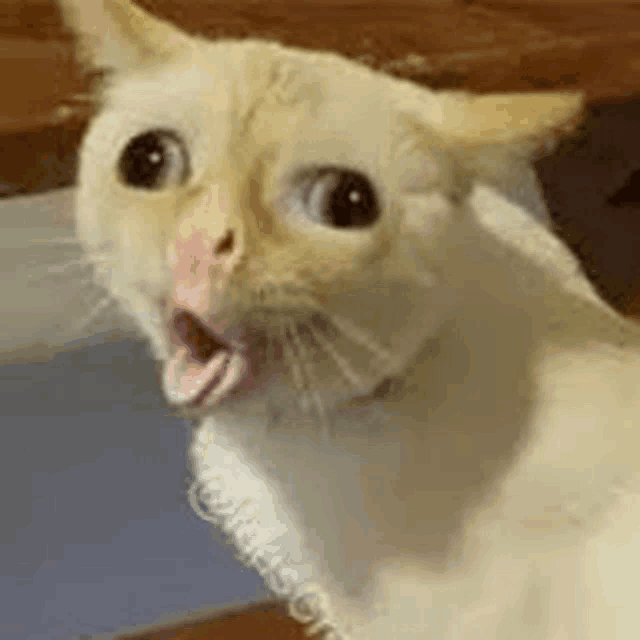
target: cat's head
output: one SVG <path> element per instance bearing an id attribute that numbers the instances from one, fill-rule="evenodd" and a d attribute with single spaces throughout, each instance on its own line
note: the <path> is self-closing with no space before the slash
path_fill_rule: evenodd
<path id="1" fill-rule="evenodd" d="M 378 73 L 334 54 L 301 51 L 258 40 L 214 42 L 190 36 L 123 0 L 61 0 L 64 18 L 78 36 L 78 55 L 87 66 L 106 70 L 96 96 L 99 108 L 81 148 L 76 232 L 96 264 L 96 277 L 141 325 L 165 365 L 165 389 L 173 402 L 211 405 L 277 378 L 293 396 L 316 392 L 328 398 L 369 393 L 386 378 L 400 373 L 427 337 L 433 335 L 455 306 L 455 295 L 445 285 L 447 234 L 473 180 L 481 179 L 508 189 L 526 173 L 530 154 L 581 111 L 581 96 L 556 94 L 474 97 L 459 93 L 438 93 Z"/>

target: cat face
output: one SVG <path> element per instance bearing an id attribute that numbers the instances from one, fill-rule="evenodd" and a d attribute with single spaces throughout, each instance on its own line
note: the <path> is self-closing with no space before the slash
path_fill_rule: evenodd
<path id="1" fill-rule="evenodd" d="M 402 371 L 427 336 L 434 335 L 456 305 L 456 295 L 445 286 L 446 239 L 470 183 L 477 178 L 499 183 L 512 167 L 521 167 L 549 133 L 579 111 L 580 99 L 561 96 L 525 100 L 501 96 L 475 99 L 461 94 L 438 94 L 371 71 L 335 55 L 304 52 L 261 41 L 211 42 L 191 38 L 130 4 L 113 0 L 102 3 L 61 3 L 67 19 L 79 35 L 80 52 L 90 64 L 111 69 L 98 94 L 99 109 L 83 144 L 80 157 L 77 233 L 96 264 L 96 277 L 138 322 L 164 364 L 165 392 L 175 404 L 208 408 L 275 384 L 293 396 L 321 395 L 322 403 L 371 392 L 385 379 Z"/>

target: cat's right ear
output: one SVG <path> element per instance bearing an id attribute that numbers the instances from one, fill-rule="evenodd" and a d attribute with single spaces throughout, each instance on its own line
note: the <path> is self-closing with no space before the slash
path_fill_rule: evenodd
<path id="1" fill-rule="evenodd" d="M 156 60 L 164 60 L 176 55 L 192 46 L 190 37 L 173 25 L 153 16 L 128 0 L 57 0 L 62 12 L 64 23 L 77 36 L 77 57 L 87 70 L 98 70 L 102 69 L 123 70 L 150 63 Z"/>

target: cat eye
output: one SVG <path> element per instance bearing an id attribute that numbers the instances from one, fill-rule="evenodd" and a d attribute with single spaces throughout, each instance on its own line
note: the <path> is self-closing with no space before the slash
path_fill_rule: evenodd
<path id="1" fill-rule="evenodd" d="M 119 168 L 121 177 L 125 184 L 133 187 L 153 190 L 180 184 L 188 177 L 188 157 L 185 146 L 181 139 L 172 131 L 158 129 L 148 131 L 131 139 L 121 155 Z"/>
<path id="2" fill-rule="evenodd" d="M 364 227 L 372 225 L 379 217 L 379 207 L 375 191 L 369 179 L 360 172 L 335 168 L 323 168 L 317 170 L 311 175 L 307 177 L 304 192 L 304 201 L 309 215 L 316 221 L 335 227 L 343 228 Z"/>

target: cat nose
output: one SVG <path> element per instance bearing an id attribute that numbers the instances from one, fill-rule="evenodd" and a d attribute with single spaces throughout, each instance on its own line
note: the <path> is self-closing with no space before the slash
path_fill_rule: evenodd
<path id="1" fill-rule="evenodd" d="M 216 186 L 212 186 L 196 205 L 179 222 L 172 238 L 167 245 L 167 259 L 173 275 L 173 284 L 171 297 L 174 304 L 203 318 L 211 317 L 220 311 L 229 280 L 240 260 L 242 252 L 242 235 L 239 220 L 233 220 L 230 216 L 229 198 Z"/>
<path id="2" fill-rule="evenodd" d="M 201 228 L 196 229 L 192 228 L 187 238 L 179 233 L 175 240 L 168 245 L 167 258 L 173 274 L 173 288 L 171 295 L 173 303 L 198 315 L 205 317 L 218 312 L 230 277 L 239 260 L 237 232 L 230 228 L 215 236 L 211 235 L 209 230 Z"/>

